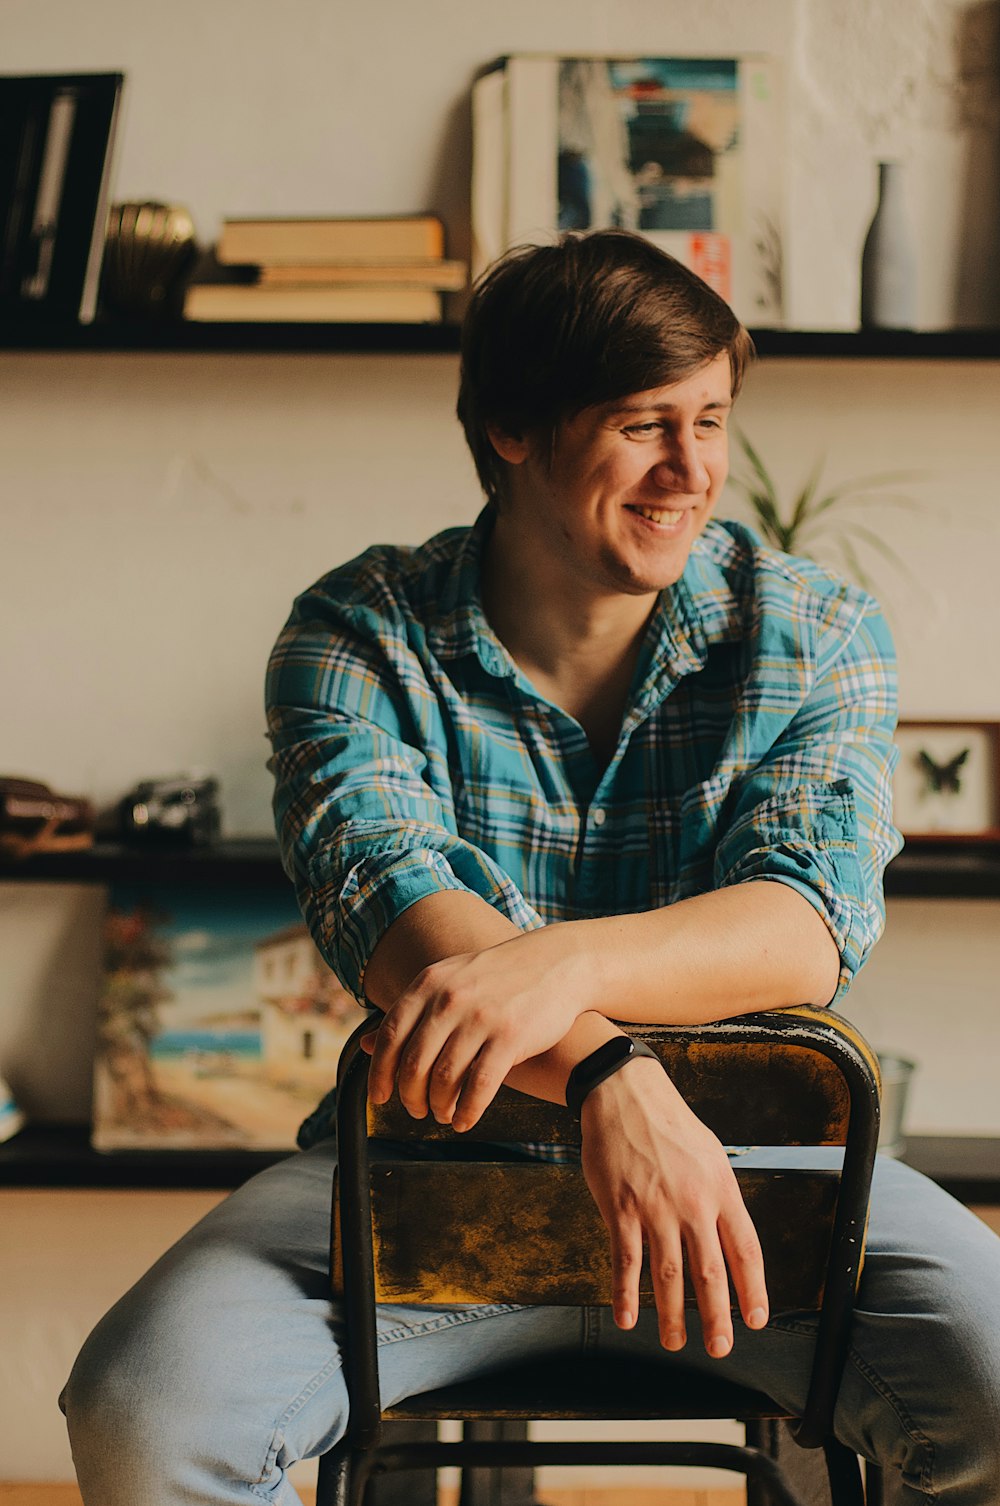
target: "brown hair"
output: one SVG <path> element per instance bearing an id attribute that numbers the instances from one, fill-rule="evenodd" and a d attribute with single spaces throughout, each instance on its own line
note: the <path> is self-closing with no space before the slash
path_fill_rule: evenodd
<path id="1" fill-rule="evenodd" d="M 681 381 L 723 352 L 729 353 L 734 398 L 754 352 L 751 338 L 724 300 L 696 275 L 640 235 L 608 229 L 587 234 L 567 233 L 555 245 L 515 247 L 490 267 L 475 285 L 462 329 L 460 386 L 457 409 L 485 494 L 493 503 L 502 500 L 505 467 L 489 439 L 487 424 L 519 437 L 533 430 L 552 437 L 559 422 L 594 404 Z"/>

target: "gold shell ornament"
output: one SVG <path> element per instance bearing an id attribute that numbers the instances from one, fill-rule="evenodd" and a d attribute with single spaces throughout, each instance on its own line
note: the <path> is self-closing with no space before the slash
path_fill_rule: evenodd
<path id="1" fill-rule="evenodd" d="M 185 207 L 149 201 L 114 204 L 109 210 L 101 287 L 101 303 L 112 313 L 142 318 L 180 317 L 184 288 L 198 256 L 193 219 Z"/>

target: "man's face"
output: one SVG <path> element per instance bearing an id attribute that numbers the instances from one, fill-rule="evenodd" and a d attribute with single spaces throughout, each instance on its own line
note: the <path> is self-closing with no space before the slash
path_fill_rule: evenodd
<path id="1" fill-rule="evenodd" d="M 653 594 L 679 580 L 694 540 L 706 525 L 722 491 L 728 471 L 727 419 L 731 408 L 731 367 L 725 352 L 680 382 L 587 408 L 558 427 L 551 447 L 538 438 L 495 440 L 502 456 L 511 463 L 509 497 L 503 510 L 505 531 L 513 529 L 521 546 L 541 551 L 552 564 L 551 579 L 580 587 L 593 596 Z"/>

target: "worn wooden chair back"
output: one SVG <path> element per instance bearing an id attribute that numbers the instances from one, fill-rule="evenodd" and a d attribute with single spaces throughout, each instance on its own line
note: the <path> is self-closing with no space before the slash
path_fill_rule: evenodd
<path id="1" fill-rule="evenodd" d="M 332 1280 L 345 1302 L 347 1379 L 352 1403 L 348 1438 L 322 1462 L 320 1502 L 359 1502 L 372 1469 L 562 1462 L 700 1462 L 743 1472 L 753 1499 L 795 1506 L 798 1500 L 760 1446 L 689 1444 L 431 1443 L 381 1447 L 374 1304 L 514 1302 L 530 1305 L 608 1304 L 611 1273 L 607 1235 L 578 1164 L 525 1159 L 504 1149 L 526 1143 L 580 1146 L 580 1125 L 568 1111 L 503 1089 L 475 1129 L 460 1136 L 432 1122 L 412 1120 L 396 1099 L 378 1108 L 367 1103 L 367 1058 L 358 1045 L 363 1025 L 344 1049 L 340 1075 L 338 1117 L 340 1163 L 333 1221 Z M 807 1407 L 794 1429 L 804 1447 L 824 1447 L 837 1506 L 864 1501 L 857 1461 L 831 1437 L 831 1420 L 848 1341 L 851 1311 L 862 1262 L 868 1197 L 878 1130 L 879 1081 L 876 1058 L 852 1026 L 830 1011 L 801 1007 L 697 1027 L 628 1027 L 656 1051 L 686 1102 L 726 1145 L 844 1145 L 843 1170 L 763 1170 L 733 1166 L 763 1248 L 772 1313 L 807 1310 L 819 1313 L 819 1330 Z M 430 1392 L 384 1413 L 393 1418 L 734 1417 L 748 1425 L 748 1444 L 762 1442 L 761 1420 L 787 1415 L 769 1397 L 674 1366 L 658 1368 L 652 1386 L 648 1366 L 581 1366 L 576 1358 Z M 640 1300 L 653 1304 L 652 1283 L 644 1269 Z"/>

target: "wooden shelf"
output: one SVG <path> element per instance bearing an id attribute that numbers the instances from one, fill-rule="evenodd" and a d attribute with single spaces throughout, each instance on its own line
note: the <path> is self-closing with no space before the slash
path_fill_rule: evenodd
<path id="1" fill-rule="evenodd" d="M 287 884 L 274 839 L 264 838 L 230 838 L 211 847 L 174 850 L 159 848 L 140 849 L 102 842 L 83 852 L 39 855 L 20 861 L 0 857 L 0 881 L 55 881 L 105 884 L 117 880 L 156 882 L 224 882 L 228 884 Z M 945 849 L 936 847 L 909 848 L 888 867 L 884 888 L 889 898 L 1000 898 L 1000 849 L 994 847 Z"/>
<path id="2" fill-rule="evenodd" d="M 150 323 L 105 320 L 88 325 L 12 322 L 0 329 L 0 351 L 93 352 L 160 352 L 278 354 L 320 353 L 455 354 L 459 347 L 459 326 L 452 324 L 216 323 L 181 321 Z M 760 356 L 769 358 L 948 360 L 1000 360 L 1000 329 L 969 329 L 922 331 L 804 331 L 763 329 L 752 331 Z"/>

